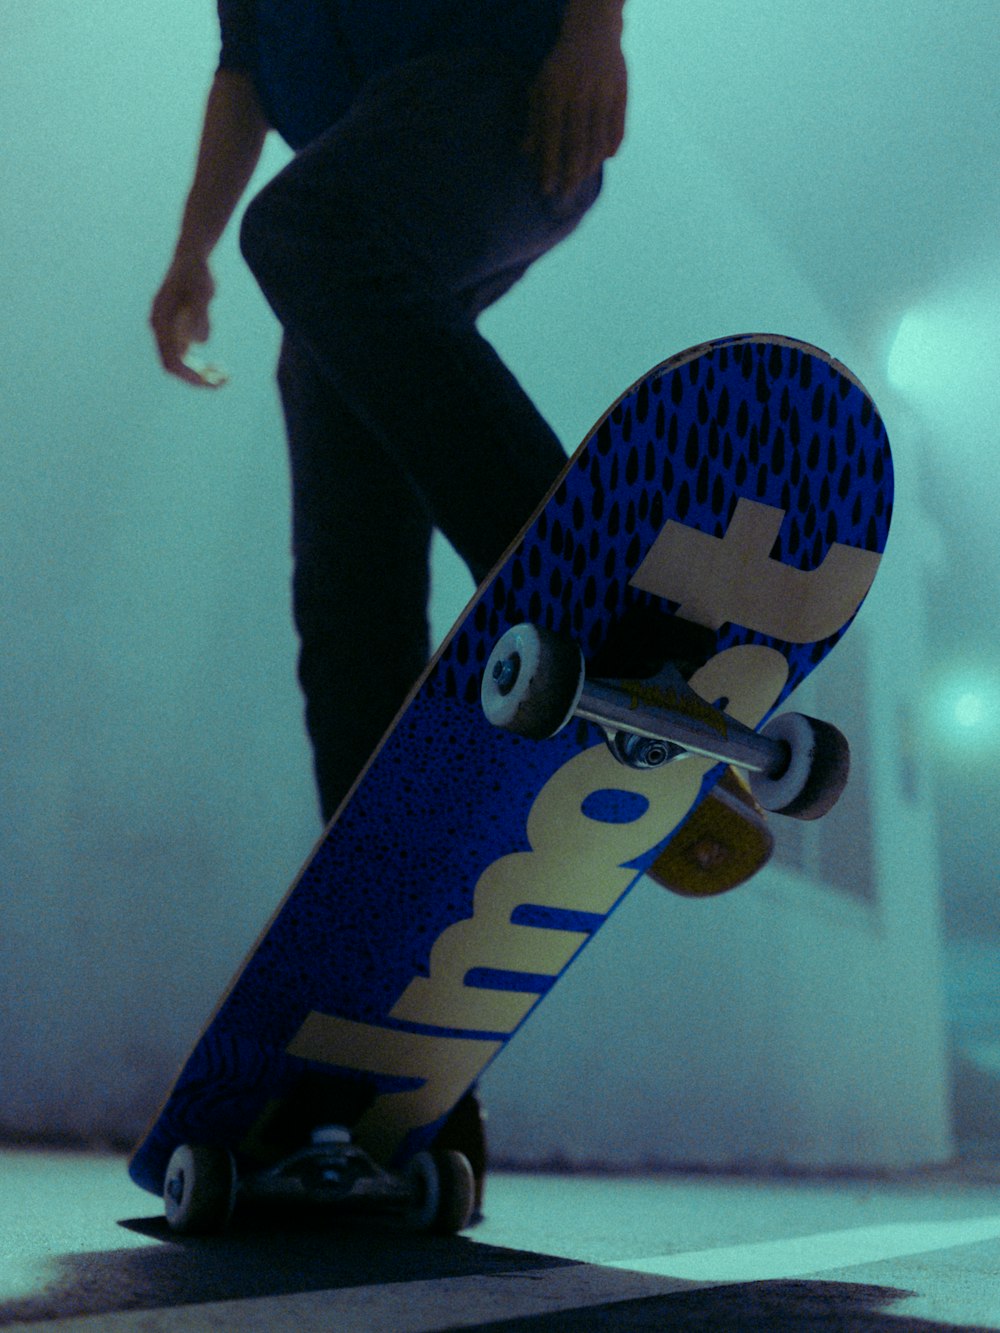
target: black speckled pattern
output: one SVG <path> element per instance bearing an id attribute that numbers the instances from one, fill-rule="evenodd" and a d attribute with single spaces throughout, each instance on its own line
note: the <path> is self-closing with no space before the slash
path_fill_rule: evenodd
<path id="1" fill-rule="evenodd" d="M 310 1009 L 368 1022 L 382 1022 L 411 979 L 427 973 L 430 947 L 446 926 L 470 914 L 473 888 L 484 868 L 506 852 L 526 850 L 525 818 L 542 784 L 584 744 L 597 744 L 597 732 L 573 726 L 551 742 L 535 743 L 492 730 L 481 716 L 478 699 L 482 667 L 496 639 L 512 624 L 527 619 L 573 635 L 592 658 L 624 611 L 656 600 L 629 587 L 629 581 L 669 517 L 721 537 L 741 496 L 787 510 L 772 556 L 801 570 L 817 568 L 834 541 L 880 552 L 886 543 L 892 510 L 892 463 L 883 424 L 866 393 L 846 371 L 816 349 L 784 339 L 752 337 L 722 340 L 667 361 L 626 392 L 572 459 L 559 484 L 493 580 L 485 587 L 433 665 L 398 728 L 386 739 L 349 806 L 332 826 L 187 1064 L 162 1115 L 132 1161 L 131 1174 L 144 1188 L 160 1189 L 167 1156 L 177 1142 L 198 1137 L 239 1139 L 269 1101 L 284 1094 L 303 1068 L 283 1051 Z M 791 646 L 728 624 L 718 634 L 717 651 L 737 643 L 764 642 L 784 652 L 792 670 L 783 700 L 844 633 L 819 643 Z M 526 906 L 535 924 L 592 931 L 602 920 Z M 590 818 L 618 819 L 614 797 L 603 796 L 584 811 Z M 474 974 L 468 981 L 499 987 L 515 982 L 501 974 Z M 550 978 L 519 979 L 520 988 L 546 990 Z M 637 874 L 659 851 L 663 840 L 636 864 Z M 656 602 L 663 615 L 677 608 Z"/>

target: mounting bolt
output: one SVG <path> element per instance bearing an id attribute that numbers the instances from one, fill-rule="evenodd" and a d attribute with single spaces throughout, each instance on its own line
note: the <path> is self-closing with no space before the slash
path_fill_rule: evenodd
<path id="1" fill-rule="evenodd" d="M 614 757 L 622 764 L 637 769 L 651 769 L 662 765 L 685 754 L 684 748 L 667 741 L 620 731 L 608 736 L 608 745 Z"/>
<path id="2" fill-rule="evenodd" d="M 492 677 L 499 693 L 504 696 L 509 694 L 518 680 L 522 663 L 520 655 L 516 652 L 496 663 L 493 670 Z"/>

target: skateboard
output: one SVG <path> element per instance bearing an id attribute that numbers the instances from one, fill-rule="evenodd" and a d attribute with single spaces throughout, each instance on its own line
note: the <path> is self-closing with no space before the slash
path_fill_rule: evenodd
<path id="1" fill-rule="evenodd" d="M 405 1225 L 452 1233 L 466 1225 L 476 1201 L 468 1155 L 438 1142 L 450 1114 L 644 873 L 695 897 L 732 882 L 734 858 L 751 869 L 770 851 L 760 809 L 805 819 L 824 814 L 846 782 L 850 753 L 843 735 L 823 721 L 778 709 L 842 637 L 869 590 L 886 543 L 892 512 L 892 463 L 885 429 L 871 398 L 849 370 L 818 349 L 784 336 L 745 335 L 710 342 L 663 361 L 629 388 L 599 422 L 441 647 L 231 983 L 128 1164 L 135 1183 L 163 1196 L 168 1221 L 177 1231 L 219 1230 L 240 1198 L 305 1197 L 339 1210 L 372 1209 Z"/>

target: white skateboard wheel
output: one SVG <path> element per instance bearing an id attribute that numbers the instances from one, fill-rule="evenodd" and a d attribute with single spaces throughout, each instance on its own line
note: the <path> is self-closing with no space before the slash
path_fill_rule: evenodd
<path id="1" fill-rule="evenodd" d="M 573 716 L 585 683 L 585 669 L 581 651 L 576 644 L 548 630 L 528 624 L 520 624 L 507 631 L 496 644 L 486 665 L 481 688 L 481 700 L 484 714 L 493 725 L 533 739 L 547 739 L 561 730 Z"/>
<path id="2" fill-rule="evenodd" d="M 463 1230 L 471 1219 L 475 1204 L 475 1181 L 472 1167 L 465 1155 L 457 1150 L 438 1150 L 416 1154 L 407 1168 L 407 1176 L 415 1192 L 415 1202 L 406 1214 L 407 1222 L 413 1229 L 451 1235 Z"/>
<path id="3" fill-rule="evenodd" d="M 406 1168 L 406 1177 L 414 1192 L 414 1201 L 406 1213 L 406 1222 L 414 1230 L 431 1230 L 437 1215 L 440 1198 L 439 1178 L 436 1164 L 431 1153 L 422 1151 L 413 1157 Z"/>
<path id="4" fill-rule="evenodd" d="M 439 1198 L 438 1211 L 432 1229 L 439 1234 L 446 1235 L 456 1234 L 468 1226 L 474 1210 L 476 1189 L 473 1167 L 461 1151 L 438 1149 L 433 1153 L 439 1180 Z"/>
<path id="5" fill-rule="evenodd" d="M 760 772 L 750 772 L 749 779 L 752 794 L 765 810 L 804 820 L 816 819 L 828 812 L 840 797 L 848 779 L 850 766 L 850 752 L 847 740 L 837 728 L 828 723 L 797 713 L 784 713 L 770 720 L 761 730 L 761 734 L 784 744 L 788 751 L 788 765 L 774 778 Z"/>
<path id="6" fill-rule="evenodd" d="M 228 1150 L 209 1145 L 194 1145 L 182 1144 L 173 1152 L 168 1165 L 163 1191 L 165 1215 L 170 1229 L 180 1234 L 214 1233 L 224 1231 L 231 1217 L 235 1198 L 236 1173 L 232 1155 Z"/>

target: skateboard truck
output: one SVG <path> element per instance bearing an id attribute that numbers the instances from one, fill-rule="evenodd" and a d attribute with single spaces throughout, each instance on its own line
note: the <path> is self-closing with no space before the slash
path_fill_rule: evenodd
<path id="1" fill-rule="evenodd" d="M 475 1183 L 471 1165 L 462 1152 L 440 1149 L 416 1154 L 402 1171 L 389 1170 L 376 1163 L 363 1148 L 353 1143 L 349 1130 L 330 1124 L 314 1129 L 309 1143 L 276 1164 L 238 1175 L 234 1155 L 225 1147 L 208 1144 L 180 1144 L 170 1158 L 163 1186 L 165 1217 L 172 1231 L 182 1234 L 219 1233 L 229 1224 L 237 1198 L 303 1200 L 321 1205 L 342 1206 L 393 1216 L 409 1229 L 450 1235 L 467 1227 L 475 1207 Z"/>
<path id="2" fill-rule="evenodd" d="M 849 773 L 849 746 L 843 734 L 830 724 L 795 712 L 773 717 L 758 733 L 727 713 L 728 699 L 706 701 L 693 690 L 676 664 L 670 661 L 648 679 L 594 679 L 587 676 L 582 653 L 574 642 L 541 627 L 520 623 L 506 632 L 496 644 L 484 670 L 481 693 L 482 710 L 493 725 L 533 739 L 547 739 L 559 733 L 574 717 L 602 727 L 611 753 L 621 764 L 647 770 L 694 755 L 745 769 L 753 795 L 766 810 L 809 820 L 825 814 L 841 795 Z"/>

